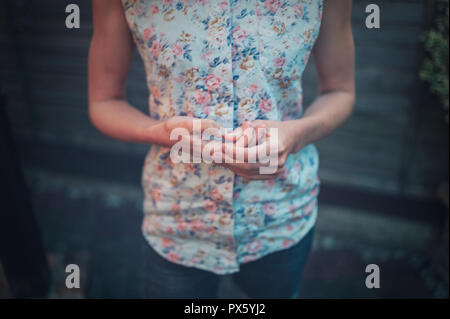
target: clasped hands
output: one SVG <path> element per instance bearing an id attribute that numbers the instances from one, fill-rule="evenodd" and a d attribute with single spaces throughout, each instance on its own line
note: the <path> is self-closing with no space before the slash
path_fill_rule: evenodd
<path id="1" fill-rule="evenodd" d="M 198 119 L 190 117 L 177 116 L 165 121 L 165 127 L 170 135 L 170 139 L 176 141 L 172 146 L 173 154 L 177 153 L 180 146 L 190 145 L 190 158 L 202 157 L 206 154 L 210 155 L 213 164 L 222 166 L 249 180 L 269 180 L 275 178 L 284 172 L 287 157 L 295 148 L 298 137 L 295 121 L 280 121 L 258 120 L 250 122 L 245 122 L 239 127 L 232 131 L 224 129 L 217 122 L 207 119 Z M 212 137 L 212 139 L 203 137 L 206 136 Z"/>

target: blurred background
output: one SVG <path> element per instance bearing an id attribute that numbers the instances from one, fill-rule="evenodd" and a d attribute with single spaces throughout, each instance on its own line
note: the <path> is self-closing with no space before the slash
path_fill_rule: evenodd
<path id="1" fill-rule="evenodd" d="M 87 111 L 87 57 L 92 27 L 91 2 L 84 0 L 5 0 L 0 3 L 0 29 L 1 155 L 4 162 L 1 169 L 0 244 L 0 298 L 27 297 L 71 298 L 142 298 L 143 258 L 146 244 L 140 233 L 143 195 L 140 188 L 140 172 L 148 147 L 118 142 L 101 135 L 90 123 Z M 449 257 L 448 216 L 448 1 L 379 0 L 375 1 L 354 0 L 352 21 L 356 45 L 357 102 L 353 117 L 333 135 L 317 144 L 321 158 L 320 176 L 322 181 L 319 216 L 314 247 L 304 274 L 301 298 L 448 298 Z M 129 76 L 127 93 L 129 102 L 146 112 L 148 97 L 143 65 L 136 54 Z M 69 290 L 65 286 L 65 266 L 72 263 L 81 267 L 81 288 Z M 365 266 L 373 263 L 380 266 L 381 289 L 366 289 Z M 381 29 L 366 29 L 366 5 L 377 3 L 381 10 Z M 65 7 L 72 2 L 80 6 L 81 29 L 67 29 Z M 304 76 L 306 103 L 311 102 L 316 92 L 315 66 L 311 62 Z M 227 277 L 221 288 L 221 297 L 245 297 Z"/>

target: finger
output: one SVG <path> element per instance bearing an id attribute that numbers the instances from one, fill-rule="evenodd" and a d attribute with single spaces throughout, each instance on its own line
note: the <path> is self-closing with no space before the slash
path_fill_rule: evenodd
<path id="1" fill-rule="evenodd" d="M 257 123 L 252 125 L 254 125 L 254 126 L 256 138 L 256 144 L 262 144 L 264 141 L 268 132 L 267 127 L 264 123 Z"/>
<path id="2" fill-rule="evenodd" d="M 255 146 L 256 144 L 256 132 L 254 128 L 250 126 L 248 127 L 247 127 L 240 138 L 236 143 L 236 145 L 240 147 L 244 147 Z"/>
<path id="3" fill-rule="evenodd" d="M 252 164 L 236 164 L 222 163 L 218 165 L 229 169 L 236 174 L 243 177 L 254 180 L 268 180 L 277 178 L 283 171 L 283 169 L 277 169 L 276 167 L 272 167 L 272 168 L 269 172 L 265 173 L 261 170 L 262 166 L 257 165 L 253 166 Z"/>
<path id="4" fill-rule="evenodd" d="M 168 128 L 172 130 L 172 129 L 183 128 L 187 129 L 191 134 L 196 130 L 202 132 L 206 129 L 210 128 L 219 129 L 221 128 L 220 124 L 210 119 L 201 119 L 192 117 L 182 116 L 174 116 L 165 122 Z"/>
<path id="5" fill-rule="evenodd" d="M 239 127 L 237 128 L 231 132 L 225 132 L 225 134 L 223 136 L 225 141 L 231 142 L 235 142 L 236 141 L 242 136 L 243 132 L 243 131 L 242 127 Z"/>
<path id="6" fill-rule="evenodd" d="M 250 122 L 247 121 L 230 133 L 226 133 L 224 136 L 225 141 L 235 142 L 239 140 L 243 135 L 244 132 L 251 126 Z"/>
<path id="7" fill-rule="evenodd" d="M 202 119 L 201 122 L 201 128 L 203 132 L 206 129 L 211 128 L 220 129 L 222 126 L 220 124 L 213 120 L 209 119 Z"/>
<path id="8" fill-rule="evenodd" d="M 272 147 L 267 139 L 261 144 L 250 147 L 242 147 L 236 144 L 232 143 L 224 143 L 223 152 L 228 156 L 236 161 L 241 162 L 249 163 L 266 162 L 271 158 L 277 156 L 277 149 L 270 149 L 274 147 Z"/>

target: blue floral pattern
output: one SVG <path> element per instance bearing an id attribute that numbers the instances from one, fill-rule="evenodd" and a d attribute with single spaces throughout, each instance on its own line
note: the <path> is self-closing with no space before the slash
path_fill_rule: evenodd
<path id="1" fill-rule="evenodd" d="M 145 66 L 150 94 L 149 98 L 150 116 L 161 121 L 176 115 L 213 119 L 226 128 L 236 128 L 244 122 L 260 119 L 280 121 L 299 118 L 303 115 L 301 78 L 319 32 L 324 0 L 231 0 L 227 1 L 185 0 L 122 0 L 128 25 Z M 273 252 L 290 247 L 302 239 L 315 224 L 317 213 L 317 199 L 320 184 L 317 174 L 319 162 L 317 150 L 314 145 L 308 145 L 297 153 L 289 156 L 283 173 L 272 181 L 250 181 L 234 174 L 229 169 L 204 163 L 197 164 L 173 163 L 169 158 L 170 149 L 152 145 L 143 166 L 142 183 L 145 195 L 142 231 L 149 244 L 164 257 L 173 262 L 221 274 L 239 272 L 239 264 L 252 261 Z"/>

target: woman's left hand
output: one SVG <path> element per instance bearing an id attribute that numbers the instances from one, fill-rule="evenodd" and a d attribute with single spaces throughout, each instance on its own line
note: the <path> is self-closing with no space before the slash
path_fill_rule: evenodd
<path id="1" fill-rule="evenodd" d="M 297 121 L 282 121 L 256 120 L 252 122 L 246 122 L 232 133 L 225 136 L 226 143 L 224 145 L 222 161 L 218 164 L 228 168 L 238 175 L 250 180 L 261 180 L 274 179 L 283 171 L 288 155 L 291 154 L 298 144 L 300 139 Z"/>

